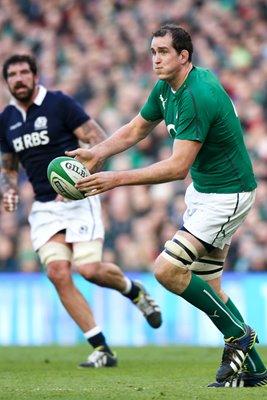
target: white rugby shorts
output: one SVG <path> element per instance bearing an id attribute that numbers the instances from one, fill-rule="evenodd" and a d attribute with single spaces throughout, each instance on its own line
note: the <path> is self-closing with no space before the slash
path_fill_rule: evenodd
<path id="1" fill-rule="evenodd" d="M 198 238 L 212 245 L 217 248 L 223 249 L 225 245 L 229 245 L 233 235 L 245 219 L 253 204 L 255 199 L 256 191 L 236 193 L 232 194 L 202 193 L 196 191 L 192 182 L 187 189 L 185 195 L 185 202 L 187 207 L 183 217 L 184 219 L 184 227 L 191 233 Z"/>
<path id="2" fill-rule="evenodd" d="M 44 202 L 34 201 L 31 212 L 29 216 L 29 221 L 31 228 L 31 237 L 34 250 L 36 251 L 48 241 L 53 236 L 58 232 L 65 229 L 66 231 L 66 242 L 71 243 L 88 241 L 104 238 L 104 229 L 101 211 L 101 206 L 99 196 L 93 196 L 85 199 L 72 201 L 54 201 Z"/>

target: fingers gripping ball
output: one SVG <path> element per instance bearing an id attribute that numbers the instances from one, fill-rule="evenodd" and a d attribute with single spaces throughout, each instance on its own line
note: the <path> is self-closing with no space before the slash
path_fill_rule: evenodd
<path id="1" fill-rule="evenodd" d="M 59 194 L 65 198 L 72 200 L 79 200 L 84 198 L 84 194 L 79 191 L 74 187 L 77 181 L 90 175 L 90 174 L 86 167 L 81 163 L 75 159 L 71 157 L 61 156 L 63 157 L 58 157 L 52 160 L 48 166 L 47 171 L 48 180 L 55 191 Z"/>

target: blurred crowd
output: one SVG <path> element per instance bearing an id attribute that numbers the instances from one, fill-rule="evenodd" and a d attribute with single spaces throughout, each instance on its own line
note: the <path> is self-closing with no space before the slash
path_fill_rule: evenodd
<path id="1" fill-rule="evenodd" d="M 267 271 L 267 5 L 266 0 L 59 0 L 0 0 L 0 64 L 13 53 L 32 53 L 37 57 L 41 83 L 50 89 L 61 90 L 73 96 L 82 104 L 89 114 L 101 123 L 109 134 L 129 120 L 139 111 L 155 81 L 151 63 L 150 46 L 151 33 L 165 22 L 176 22 L 191 33 L 194 45 L 194 64 L 211 69 L 219 78 L 231 97 L 239 114 L 244 131 L 245 139 L 251 155 L 258 184 L 257 201 L 246 221 L 234 237 L 225 268 L 231 271 Z M 104 259 L 118 262 L 122 269 L 130 271 L 150 271 L 156 256 L 160 253 L 167 238 L 171 237 L 181 224 L 184 208 L 184 189 L 190 181 L 190 176 L 187 181 L 151 186 L 130 187 L 118 188 L 102 196 L 103 212 L 106 229 Z M 20 204 L 16 213 L 6 213 L 1 208 L 0 223 L 0 271 L 40 271 L 41 266 L 32 248 L 27 217 L 33 200 L 33 192 L 22 170 L 20 176 Z M 129 151 L 111 159 L 105 168 L 118 169 L 141 167 L 166 157 L 170 153 L 172 144 L 162 123 L 151 135 Z M 0 93 L 0 111 L 9 101 L 9 95 L 3 82 Z"/>

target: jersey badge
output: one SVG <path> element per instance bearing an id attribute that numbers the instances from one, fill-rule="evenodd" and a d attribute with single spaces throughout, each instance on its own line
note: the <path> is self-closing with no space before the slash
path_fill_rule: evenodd
<path id="1" fill-rule="evenodd" d="M 35 120 L 34 125 L 34 129 L 36 130 L 40 130 L 47 129 L 47 118 L 44 116 L 40 116 Z"/>

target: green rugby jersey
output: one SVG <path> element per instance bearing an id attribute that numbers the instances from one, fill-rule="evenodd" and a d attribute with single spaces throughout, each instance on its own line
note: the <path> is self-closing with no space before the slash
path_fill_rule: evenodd
<path id="1" fill-rule="evenodd" d="M 149 121 L 164 119 L 169 133 L 173 139 L 192 140 L 201 142 L 203 145 L 190 170 L 191 175 L 195 189 L 204 193 L 234 193 L 254 190 L 257 185 L 255 179 L 250 158 L 245 145 L 239 119 L 230 98 L 216 77 L 208 70 L 202 68 L 194 67 L 181 87 L 175 93 L 167 83 L 159 80 L 154 87 L 146 103 L 141 110 L 142 117 Z"/>

